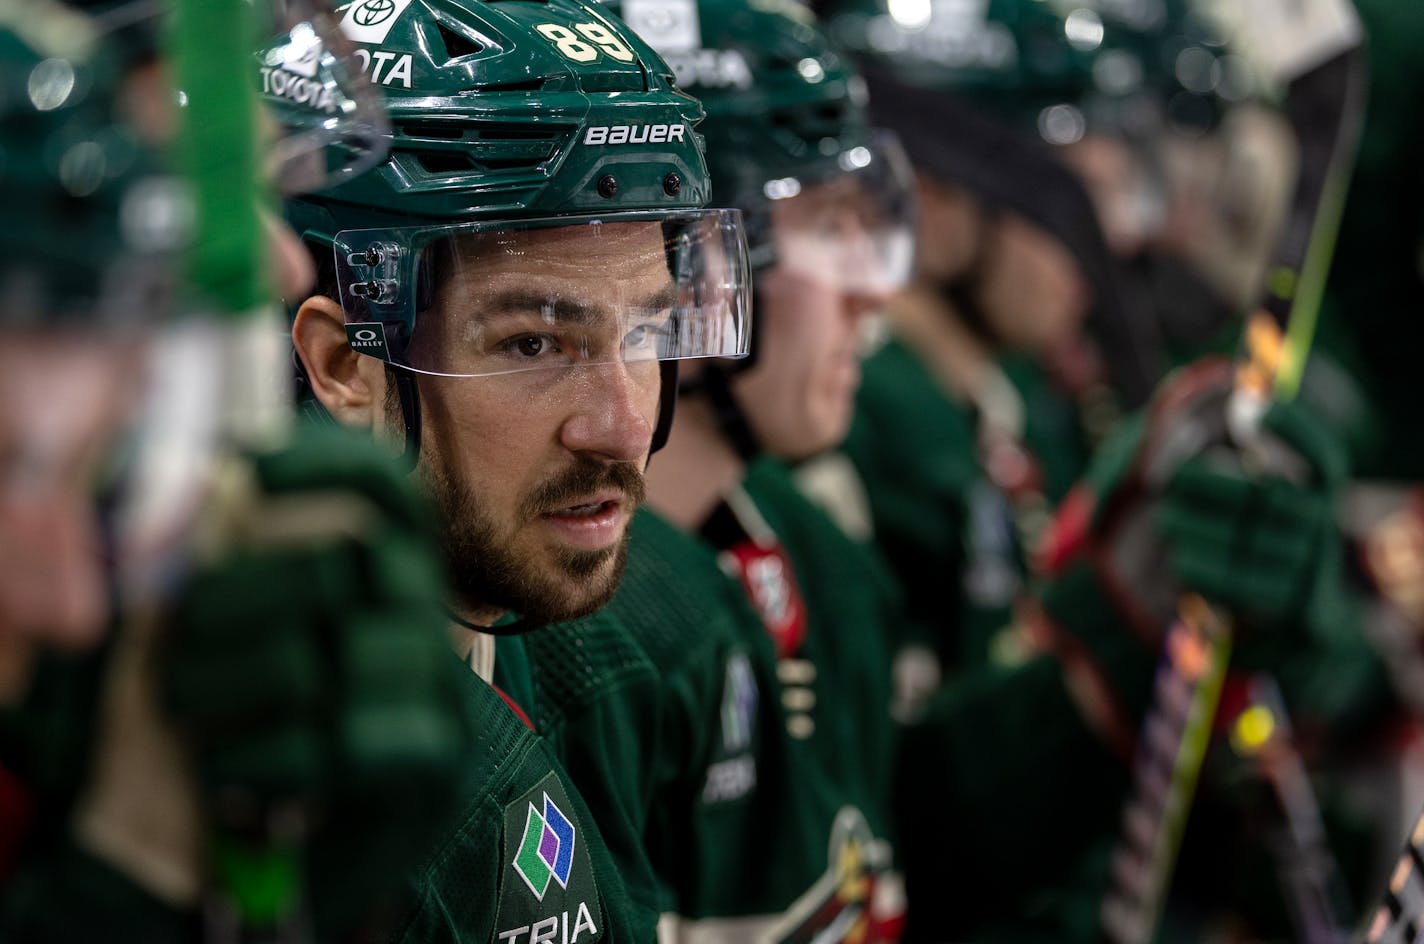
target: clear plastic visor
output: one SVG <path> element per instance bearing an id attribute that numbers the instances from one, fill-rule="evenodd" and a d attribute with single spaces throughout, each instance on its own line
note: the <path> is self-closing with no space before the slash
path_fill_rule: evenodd
<path id="1" fill-rule="evenodd" d="M 743 356 L 748 351 L 750 296 L 745 236 L 738 210 L 705 210 L 671 214 L 636 214 L 409 229 L 344 231 L 335 240 L 338 281 L 351 347 L 420 373 L 464 377 L 489 376 L 599 364 Z"/>
<path id="2" fill-rule="evenodd" d="M 770 200 L 776 263 L 815 283 L 851 294 L 890 294 L 907 284 L 913 269 L 915 229 L 913 172 L 897 138 L 889 132 L 877 132 L 870 145 L 852 148 L 839 155 L 840 174 L 818 182 L 803 182 L 793 178 L 768 182 L 764 191 Z"/>
<path id="3" fill-rule="evenodd" d="M 332 12 L 329 0 L 272 0 L 272 38 L 258 55 L 258 87 L 266 109 L 277 130 L 272 144 L 265 153 L 268 179 L 284 195 L 322 190 L 370 169 L 386 155 L 389 145 L 389 122 L 381 96 L 365 76 L 370 54 L 356 48 L 342 31 L 340 15 Z"/>

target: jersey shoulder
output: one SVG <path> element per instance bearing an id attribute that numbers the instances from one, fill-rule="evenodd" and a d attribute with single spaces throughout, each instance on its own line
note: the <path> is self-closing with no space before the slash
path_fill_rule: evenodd
<path id="1" fill-rule="evenodd" d="M 535 727 L 543 733 L 556 729 L 571 717 L 576 717 L 594 702 L 612 697 L 628 689 L 656 685 L 657 671 L 617 614 L 606 608 L 585 618 L 540 629 L 526 636 L 526 646 L 532 670 L 537 711 L 534 717 Z"/>
<path id="2" fill-rule="evenodd" d="M 742 486 L 790 556 L 809 603 L 833 603 L 849 594 L 869 593 L 898 605 L 900 592 L 887 565 L 873 545 L 853 539 L 821 508 L 803 493 L 796 483 L 791 469 L 780 460 L 764 457 L 751 464 Z"/>
<path id="3" fill-rule="evenodd" d="M 546 742 L 526 726 L 491 688 L 472 674 L 462 696 L 476 733 L 461 785 L 468 800 L 451 821 L 444 836 L 408 882 L 409 901 L 406 916 L 392 940 L 407 942 L 502 942 L 520 944 L 539 939 L 599 942 L 651 940 L 657 914 L 634 904 L 613 865 L 597 823 Z"/>
<path id="4" fill-rule="evenodd" d="M 649 660 L 664 674 L 683 672 L 709 660 L 720 664 L 727 650 L 741 648 L 747 639 L 760 638 L 760 622 L 733 579 L 721 570 L 715 551 L 699 538 L 684 533 L 653 512 L 644 510 L 634 518 L 627 571 L 609 610 L 623 622 Z"/>

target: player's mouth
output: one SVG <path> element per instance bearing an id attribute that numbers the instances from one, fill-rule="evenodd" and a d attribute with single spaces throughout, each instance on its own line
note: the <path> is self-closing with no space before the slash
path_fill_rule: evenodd
<path id="1" fill-rule="evenodd" d="M 585 496 L 574 502 L 543 513 L 540 517 L 552 526 L 565 543 L 587 550 L 599 550 L 614 544 L 622 538 L 624 513 L 628 503 L 623 493 L 615 488 Z"/>

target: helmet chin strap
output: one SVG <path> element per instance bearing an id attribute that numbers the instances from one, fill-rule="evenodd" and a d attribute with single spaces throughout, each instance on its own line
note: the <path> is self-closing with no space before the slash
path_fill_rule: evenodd
<path id="1" fill-rule="evenodd" d="M 520 618 L 498 625 L 485 626 L 473 623 L 463 618 L 447 607 L 446 614 L 451 621 L 468 630 L 489 635 L 510 637 L 523 635 L 546 626 L 546 622 L 529 618 Z"/>
<path id="2" fill-rule="evenodd" d="M 674 360 L 664 360 L 659 363 L 660 371 L 660 402 L 658 418 L 651 440 L 649 458 L 666 445 L 671 431 L 679 389 L 678 382 L 678 362 Z"/>
<path id="3" fill-rule="evenodd" d="M 708 359 L 700 376 L 684 382 L 678 390 L 683 396 L 704 396 L 712 407 L 719 431 L 743 461 L 750 464 L 764 452 L 764 446 L 754 432 L 746 414 L 732 389 L 732 380 L 737 376 L 755 368 L 759 361 L 760 347 L 757 334 L 753 331 L 747 355 L 737 359 Z M 762 247 L 754 271 L 758 277 L 776 261 L 771 239 L 764 238 L 757 241 L 757 245 Z M 758 256 L 758 250 L 754 249 L 753 254 Z"/>
<path id="4" fill-rule="evenodd" d="M 696 390 L 705 396 L 713 409 L 719 431 L 744 462 L 751 463 L 765 450 L 754 432 L 731 386 L 732 378 L 737 371 L 734 367 L 731 371 L 719 363 L 708 363 Z"/>
<path id="5" fill-rule="evenodd" d="M 392 367 L 388 364 L 386 370 L 387 381 L 394 384 L 399 400 L 403 422 L 405 428 L 403 450 L 399 457 L 407 473 L 413 472 L 418 465 L 421 448 L 421 410 L 417 384 L 413 372 Z"/>

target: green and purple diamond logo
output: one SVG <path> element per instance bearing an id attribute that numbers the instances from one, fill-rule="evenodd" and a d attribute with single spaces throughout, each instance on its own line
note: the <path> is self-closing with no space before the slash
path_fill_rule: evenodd
<path id="1" fill-rule="evenodd" d="M 542 812 L 529 802 L 523 837 L 512 865 L 536 897 L 542 901 L 551 880 L 557 881 L 561 888 L 566 888 L 573 863 L 576 834 L 575 826 L 544 791 Z"/>

